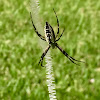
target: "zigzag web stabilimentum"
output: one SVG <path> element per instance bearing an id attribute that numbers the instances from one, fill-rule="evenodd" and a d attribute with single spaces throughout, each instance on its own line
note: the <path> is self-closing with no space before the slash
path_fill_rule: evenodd
<path id="1" fill-rule="evenodd" d="M 53 70 L 52 64 L 52 60 L 50 52 L 50 49 L 45 57 L 46 65 L 45 64 L 46 68 L 46 78 L 49 95 L 50 100 L 57 100 L 56 97 L 56 93 L 55 84 Z M 41 32 L 42 36 L 44 32 L 43 29 L 43 28 L 39 20 L 40 20 L 39 13 L 39 1 L 37 0 L 30 0 L 30 4 L 31 10 L 32 18 L 37 29 L 40 34 Z M 39 43 L 43 50 L 46 48 L 47 44 L 40 39 L 39 38 Z"/>

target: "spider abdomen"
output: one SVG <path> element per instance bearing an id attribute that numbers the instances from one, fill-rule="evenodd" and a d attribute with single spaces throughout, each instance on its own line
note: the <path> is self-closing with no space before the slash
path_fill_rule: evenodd
<path id="1" fill-rule="evenodd" d="M 56 42 L 55 41 L 55 35 L 53 29 L 49 23 L 47 22 L 46 21 L 45 28 L 45 36 L 46 40 L 48 43 L 49 44 Z"/>

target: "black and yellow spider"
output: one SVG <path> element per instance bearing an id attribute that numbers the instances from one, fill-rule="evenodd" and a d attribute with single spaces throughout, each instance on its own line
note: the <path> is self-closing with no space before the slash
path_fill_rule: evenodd
<path id="1" fill-rule="evenodd" d="M 31 12 L 30 13 L 32 24 L 34 28 L 34 29 L 37 34 L 42 40 L 47 41 L 48 45 L 49 44 L 47 48 L 45 50 L 40 59 L 39 64 L 41 63 L 42 68 L 43 66 L 42 62 L 43 64 L 43 59 L 46 54 L 50 48 L 51 47 L 54 49 L 56 47 L 68 58 L 71 62 L 77 65 L 80 65 L 78 64 L 74 61 L 82 62 L 80 61 L 79 61 L 68 55 L 68 53 L 67 53 L 60 47 L 59 46 L 57 43 L 58 40 L 60 40 L 61 37 L 64 31 L 63 29 L 63 31 L 59 38 L 57 39 L 57 37 L 59 33 L 59 22 L 58 18 L 54 9 L 53 8 L 56 17 L 58 26 L 58 30 L 56 36 L 55 35 L 54 31 L 51 25 L 47 22 L 45 24 L 45 37 L 38 33 L 38 32 L 33 22 Z"/>

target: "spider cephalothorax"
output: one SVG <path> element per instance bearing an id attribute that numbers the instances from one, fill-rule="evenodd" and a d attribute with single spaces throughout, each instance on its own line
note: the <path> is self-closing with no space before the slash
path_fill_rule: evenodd
<path id="1" fill-rule="evenodd" d="M 56 47 L 68 58 L 71 62 L 77 65 L 80 65 L 78 64 L 74 61 L 82 62 L 80 61 L 79 61 L 70 56 L 60 47 L 59 46 L 56 42 L 60 39 L 64 31 L 63 29 L 63 31 L 59 38 L 57 40 L 57 37 L 59 33 L 59 23 L 55 10 L 54 12 L 55 14 L 57 19 L 58 29 L 56 36 L 55 35 L 54 31 L 51 25 L 47 22 L 45 24 L 45 37 L 38 33 L 38 32 L 33 22 L 31 13 L 30 12 L 32 24 L 34 28 L 34 29 L 37 34 L 42 40 L 47 41 L 48 45 L 48 46 L 42 55 L 40 59 L 39 64 L 41 63 L 42 68 L 43 67 L 43 63 L 42 65 L 43 62 L 43 59 L 46 54 L 50 48 L 51 47 L 54 49 Z M 54 10 L 54 9 L 53 8 L 53 10 Z"/>

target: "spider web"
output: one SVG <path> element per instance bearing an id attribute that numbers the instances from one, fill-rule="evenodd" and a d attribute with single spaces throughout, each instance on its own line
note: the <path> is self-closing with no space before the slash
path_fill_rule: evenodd
<path id="1" fill-rule="evenodd" d="M 46 56 L 46 64 L 47 62 L 46 67 L 46 73 L 47 83 L 49 95 L 50 100 L 57 100 L 56 97 L 55 83 L 54 78 L 53 72 L 52 61 L 51 62 L 52 59 L 50 53 L 50 51 L 49 51 Z M 43 32 L 44 34 L 43 25 L 42 27 L 39 15 L 39 1 L 37 0 L 29 0 L 32 2 L 30 4 L 31 8 L 31 12 L 33 21 L 38 32 L 42 35 L 44 35 Z M 40 39 L 39 40 L 40 43 L 39 43 L 43 49 L 44 50 L 47 46 L 47 44 Z"/>
<path id="2" fill-rule="evenodd" d="M 40 34 L 44 36 L 44 28 L 42 24 L 41 25 L 41 21 L 40 18 L 41 20 L 39 13 L 39 1 L 37 0 L 29 0 L 32 2 L 30 4 L 32 17 L 34 24 L 36 28 L 39 33 Z M 39 38 L 39 43 L 40 45 L 43 49 L 43 51 L 45 47 L 46 49 L 47 44 L 40 39 Z"/>

